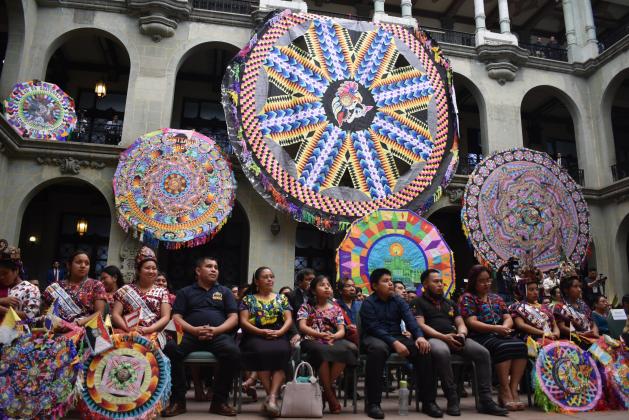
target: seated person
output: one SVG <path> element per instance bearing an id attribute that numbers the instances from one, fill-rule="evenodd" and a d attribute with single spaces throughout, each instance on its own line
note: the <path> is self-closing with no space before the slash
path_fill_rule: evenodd
<path id="1" fill-rule="evenodd" d="M 171 307 L 167 290 L 154 284 L 158 273 L 155 252 L 144 245 L 139 251 L 135 261 L 136 273 L 134 283 L 125 285 L 114 293 L 114 303 L 112 311 L 112 323 L 115 328 L 125 333 L 133 331 L 154 341 L 158 342 L 158 336 L 170 321 Z M 136 326 L 128 326 L 126 316 L 139 311 L 139 319 Z M 161 339 L 161 345 L 165 345 L 165 339 Z"/>
<path id="2" fill-rule="evenodd" d="M 592 314 L 593 320 L 597 326 L 600 334 L 610 334 L 608 319 L 610 305 L 607 299 L 604 295 L 595 295 L 593 301 L 593 309 Z"/>
<path id="3" fill-rule="evenodd" d="M 367 415 L 372 418 L 379 419 L 384 418 L 384 413 L 380 406 L 382 394 L 383 382 L 382 377 L 386 362 L 390 354 L 394 352 L 413 363 L 415 374 L 414 380 L 418 387 L 417 394 L 422 400 L 422 411 L 432 417 L 442 417 L 443 413 L 436 403 L 436 390 L 430 355 L 430 345 L 423 334 L 411 312 L 407 303 L 399 296 L 394 293 L 391 271 L 380 267 L 370 274 L 370 283 L 373 293 L 363 301 L 360 311 L 360 316 L 362 332 L 360 340 L 362 348 L 367 356 L 366 367 L 366 379 L 365 383 L 367 398 L 366 405 Z M 405 337 L 402 333 L 400 326 L 403 319 L 412 338 Z"/>
<path id="4" fill-rule="evenodd" d="M 259 267 L 255 272 L 247 295 L 241 300 L 239 317 L 243 334 L 241 347 L 244 370 L 257 372 L 260 381 L 267 394 L 267 398 L 263 405 L 263 412 L 272 417 L 278 417 L 280 413 L 280 406 L 278 402 L 279 392 L 286 379 L 285 372 L 288 367 L 291 351 L 289 339 L 289 334 L 292 323 L 292 312 L 286 296 L 274 293 L 273 288 L 275 281 L 275 275 L 269 267 Z"/>
<path id="5" fill-rule="evenodd" d="M 598 328 L 592 319 L 591 310 L 582 299 L 581 281 L 574 270 L 568 269 L 562 274 L 562 278 L 560 284 L 560 288 L 563 300 L 554 306 L 554 315 L 561 334 L 561 338 L 570 339 L 571 335 L 571 329 L 577 337 L 584 339 L 584 344 L 599 337 Z"/>
<path id="6" fill-rule="evenodd" d="M 20 252 L 19 248 L 11 247 L 6 247 L 0 254 L 0 322 L 11 306 L 21 319 L 30 319 L 34 318 L 39 314 L 41 299 L 39 288 L 31 283 L 20 278 L 20 269 L 21 265 Z"/>
<path id="7" fill-rule="evenodd" d="M 441 379 L 444 394 L 448 402 L 446 413 L 453 416 L 460 416 L 460 404 L 451 364 L 451 354 L 455 353 L 467 360 L 472 360 L 476 366 L 479 396 L 480 404 L 478 408 L 479 413 L 494 415 L 507 415 L 508 411 L 498 406 L 493 400 L 491 394 L 491 360 L 489 351 L 472 339 L 467 337 L 468 331 L 455 303 L 444 297 L 444 284 L 440 271 L 433 269 L 428 269 L 422 273 L 423 295 L 417 298 L 411 303 L 411 307 L 422 330 L 425 337 L 429 337 L 432 359 Z"/>
<path id="8" fill-rule="evenodd" d="M 324 393 L 324 398 L 327 402 L 331 413 L 336 414 L 341 413 L 341 406 L 336 398 L 333 385 L 340 376 L 346 365 L 353 366 L 357 365 L 358 349 L 356 345 L 345 339 L 345 322 L 341 308 L 332 301 L 333 289 L 328 277 L 320 274 L 310 283 L 308 300 L 303 304 L 298 312 L 297 319 L 300 332 L 305 338 L 301 344 L 302 351 L 307 354 L 310 363 L 319 373 L 319 377 Z"/>
<path id="9" fill-rule="evenodd" d="M 470 337 L 489 350 L 495 371 L 500 384 L 499 403 L 510 411 L 524 410 L 525 406 L 519 399 L 518 388 L 526 367 L 528 356 L 527 347 L 522 340 L 512 337 L 513 331 L 513 321 L 503 300 L 499 295 L 491 292 L 492 279 L 490 270 L 486 267 L 479 265 L 474 265 L 468 275 L 467 291 L 461 296 L 459 310 L 470 332 Z"/>
<path id="10" fill-rule="evenodd" d="M 560 333 L 551 310 L 547 305 L 539 304 L 539 297 L 541 272 L 536 269 L 528 269 L 521 273 L 515 292 L 519 301 L 510 306 L 510 313 L 513 319 L 518 334 L 521 339 L 526 340 L 527 336 L 531 336 L 534 339 L 545 338 L 553 340 L 559 339 Z"/>
<path id="11" fill-rule="evenodd" d="M 207 351 L 212 353 L 218 360 L 214 381 L 213 395 L 210 407 L 210 413 L 226 416 L 235 416 L 237 411 L 227 404 L 229 394 L 233 381 L 240 369 L 240 352 L 231 333 L 237 328 L 238 320 L 236 302 L 230 290 L 218 283 L 219 272 L 217 260 L 212 257 L 203 257 L 197 260 L 195 269 L 196 283 L 178 291 L 173 308 L 173 320 L 182 326 L 184 333 L 183 342 L 178 346 L 174 340 L 168 341 L 163 351 L 171 360 L 172 392 L 170 404 L 162 414 L 162 417 L 172 417 L 186 412 L 186 378 L 183 360 L 190 353 L 196 351 Z"/>

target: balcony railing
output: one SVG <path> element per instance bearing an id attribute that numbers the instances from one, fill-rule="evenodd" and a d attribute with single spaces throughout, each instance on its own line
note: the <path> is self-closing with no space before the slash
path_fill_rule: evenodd
<path id="1" fill-rule="evenodd" d="M 193 0 L 193 8 L 198 9 L 209 10 L 229 13 L 250 15 L 253 10 L 258 8 L 259 4 L 259 0 Z"/>
<path id="2" fill-rule="evenodd" d="M 120 143 L 122 132 L 122 121 L 114 122 L 101 119 L 95 119 L 91 120 L 87 119 L 79 119 L 74 130 L 70 135 L 68 140 L 76 142 L 103 144 L 116 145 Z"/>
<path id="3" fill-rule="evenodd" d="M 473 33 L 459 32 L 457 31 L 444 29 L 427 27 L 423 27 L 424 30 L 427 31 L 434 40 L 440 43 L 446 43 L 474 47 L 475 45 L 475 36 Z"/>
<path id="4" fill-rule="evenodd" d="M 629 162 L 622 162 L 612 165 L 611 168 L 613 181 L 615 182 L 625 178 L 629 177 Z"/>
<path id="5" fill-rule="evenodd" d="M 530 52 L 531 56 L 548 59 L 567 62 L 568 60 L 567 49 L 559 47 L 546 46 L 538 44 L 519 43 L 519 46 L 526 49 Z"/>

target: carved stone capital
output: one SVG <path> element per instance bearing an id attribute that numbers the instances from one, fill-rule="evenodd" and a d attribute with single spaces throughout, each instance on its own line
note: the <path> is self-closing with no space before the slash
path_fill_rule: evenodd
<path id="1" fill-rule="evenodd" d="M 56 157 L 37 157 L 36 160 L 39 165 L 49 165 L 58 166 L 61 173 L 62 174 L 79 175 L 81 168 L 102 169 L 107 165 L 103 162 L 88 160 L 79 160 L 72 157 L 64 157 L 60 158 Z"/>
<path id="2" fill-rule="evenodd" d="M 130 11 L 138 16 L 139 27 L 142 34 L 149 36 L 157 43 L 163 38 L 172 37 L 175 33 L 179 21 L 188 18 L 191 12 L 191 3 L 186 0 L 127 0 L 127 4 Z"/>
<path id="3" fill-rule="evenodd" d="M 451 203 L 456 204 L 460 203 L 463 197 L 464 193 L 464 189 L 459 187 L 453 187 L 455 188 L 450 188 L 446 189 L 446 193 L 450 202 Z"/>
<path id="4" fill-rule="evenodd" d="M 497 81 L 503 86 L 506 82 L 514 80 L 517 72 L 522 65 L 527 61 L 529 55 L 529 51 L 516 45 L 509 45 L 505 44 L 499 45 L 492 45 L 486 44 L 477 47 L 478 59 L 486 64 L 486 68 L 489 77 Z"/>

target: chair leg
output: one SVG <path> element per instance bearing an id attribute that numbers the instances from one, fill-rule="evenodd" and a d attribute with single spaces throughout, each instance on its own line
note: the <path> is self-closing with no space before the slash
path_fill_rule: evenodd
<path id="1" fill-rule="evenodd" d="M 475 406 L 477 410 L 479 409 L 480 405 L 478 387 L 478 386 L 476 364 L 472 361 L 471 363 L 472 365 L 472 391 L 474 395 L 475 401 Z"/>
<path id="2" fill-rule="evenodd" d="M 357 414 L 357 400 L 358 372 L 358 366 L 356 366 L 351 370 L 353 371 L 352 376 L 353 385 L 352 390 L 352 398 L 353 414 Z"/>

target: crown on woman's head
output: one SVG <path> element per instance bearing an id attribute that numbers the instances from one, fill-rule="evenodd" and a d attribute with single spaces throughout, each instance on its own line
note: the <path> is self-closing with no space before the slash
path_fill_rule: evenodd
<path id="1" fill-rule="evenodd" d="M 135 259 L 136 268 L 140 268 L 143 263 L 147 261 L 152 261 L 157 263 L 156 253 L 150 248 L 146 246 L 142 246 L 138 252 Z"/>

